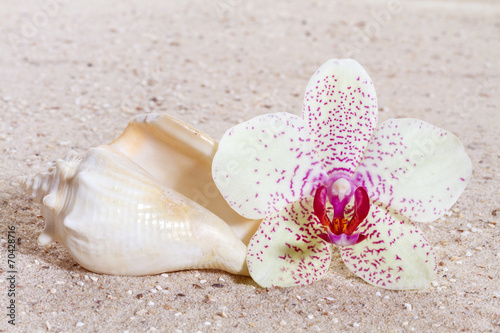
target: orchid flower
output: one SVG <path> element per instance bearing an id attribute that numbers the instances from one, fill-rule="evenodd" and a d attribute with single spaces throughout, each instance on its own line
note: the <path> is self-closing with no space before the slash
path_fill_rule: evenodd
<path id="1" fill-rule="evenodd" d="M 330 267 L 332 244 L 339 247 L 342 260 L 353 273 L 370 284 L 389 289 L 419 289 L 431 283 L 436 267 L 436 257 L 429 243 L 412 222 L 431 222 L 444 215 L 456 201 L 465 188 L 471 176 L 471 162 L 459 140 L 449 132 L 416 119 L 391 119 L 377 127 L 377 98 L 371 79 L 363 68 L 355 60 L 330 60 L 320 67 L 310 80 L 307 87 L 301 117 L 286 113 L 265 114 L 238 125 L 225 132 L 212 164 L 213 179 L 226 200 L 235 211 L 250 219 L 264 219 L 248 245 L 247 262 L 251 276 L 262 287 L 305 285 L 319 279 Z"/>

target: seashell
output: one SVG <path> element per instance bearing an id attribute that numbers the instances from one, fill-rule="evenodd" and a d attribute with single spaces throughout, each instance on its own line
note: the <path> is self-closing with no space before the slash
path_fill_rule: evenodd
<path id="1" fill-rule="evenodd" d="M 249 220 L 236 213 L 228 204 L 219 191 L 212 178 L 212 161 L 219 144 L 207 135 L 177 119 L 168 115 L 147 114 L 137 116 L 131 120 L 122 135 L 115 140 L 110 145 L 128 157 L 146 170 L 164 186 L 174 190 L 197 202 L 218 216 L 228 224 L 242 241 L 247 244 L 258 228 L 261 220 Z"/>
<path id="2" fill-rule="evenodd" d="M 244 219 L 231 209 L 216 189 L 211 176 L 211 162 L 218 145 L 213 139 L 176 119 L 166 115 L 144 115 L 132 119 L 123 134 L 112 143 L 92 148 L 82 156 L 71 154 L 64 160 L 58 160 L 53 171 L 21 180 L 21 185 L 41 206 L 42 214 L 46 220 L 45 229 L 39 237 L 40 246 L 55 241 L 62 243 L 80 265 L 94 272 L 121 275 L 145 275 L 178 270 L 210 268 L 223 270 L 236 274 L 248 275 L 246 264 L 246 242 L 256 230 L 260 221 Z"/>

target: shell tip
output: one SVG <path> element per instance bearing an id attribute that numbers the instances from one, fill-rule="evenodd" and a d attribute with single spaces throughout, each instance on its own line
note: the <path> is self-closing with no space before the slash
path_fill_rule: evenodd
<path id="1" fill-rule="evenodd" d="M 54 210 L 56 206 L 57 201 L 57 197 L 56 193 L 50 193 L 52 194 L 47 194 L 42 200 L 43 205 Z"/>
<path id="2" fill-rule="evenodd" d="M 24 191 L 29 191 L 29 189 L 31 186 L 29 184 L 31 177 L 23 176 L 19 176 L 15 179 Z"/>
<path id="3" fill-rule="evenodd" d="M 52 242 L 52 237 L 46 233 L 44 232 L 41 233 L 38 239 L 38 245 L 43 246 L 47 245 L 48 243 Z"/>
<path id="4" fill-rule="evenodd" d="M 31 197 L 37 199 L 41 199 L 37 197 L 37 193 L 40 192 L 40 181 L 39 177 L 35 176 L 30 177 L 26 176 L 19 176 L 18 178 L 17 176 L 17 181 L 20 186 L 23 190 L 26 193 Z"/>

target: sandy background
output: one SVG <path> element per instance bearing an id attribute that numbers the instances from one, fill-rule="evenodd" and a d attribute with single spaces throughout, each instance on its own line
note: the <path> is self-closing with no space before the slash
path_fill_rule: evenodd
<path id="1" fill-rule="evenodd" d="M 316 331 L 453 332 L 457 331 L 500 332 L 499 240 L 500 200 L 500 133 L 499 96 L 500 4 L 496 1 L 401 1 L 392 6 L 389 1 L 257 1 L 226 0 L 194 1 L 58 1 L 27 1 L 3 0 L 0 4 L 0 176 L 1 302 L 0 331 L 15 331 L 7 323 L 7 226 L 17 227 L 16 331 L 21 332 L 149 332 Z M 440 221 L 420 226 L 434 246 L 440 263 L 434 283 L 424 290 L 399 292 L 378 289 L 355 277 L 341 262 L 338 251 L 325 278 L 309 287 L 264 290 L 252 285 L 250 279 L 215 271 L 190 271 L 171 273 L 167 276 L 123 277 L 94 274 L 78 266 L 59 243 L 41 249 L 35 242 L 44 225 L 38 205 L 26 197 L 16 184 L 16 177 L 43 171 L 72 149 L 82 153 L 90 147 L 111 141 L 120 134 L 132 116 L 146 112 L 170 113 L 218 139 L 227 128 L 260 114 L 285 111 L 300 115 L 304 90 L 311 74 L 329 58 L 355 58 L 367 69 L 377 89 L 381 122 L 392 117 L 415 117 L 447 129 L 460 136 L 474 164 L 473 179 L 449 215 Z"/>

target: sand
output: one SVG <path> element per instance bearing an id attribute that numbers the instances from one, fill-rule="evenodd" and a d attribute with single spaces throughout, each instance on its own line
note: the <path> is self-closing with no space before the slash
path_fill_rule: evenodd
<path id="1" fill-rule="evenodd" d="M 500 4 L 496 1 L 250 1 L 229 0 L 197 1 L 27 1 L 3 0 L 0 4 L 0 172 L 1 306 L 0 331 L 33 332 L 259 332 L 344 331 L 491 332 L 500 330 L 499 242 L 500 198 L 500 132 L 499 99 Z M 367 284 L 344 267 L 336 250 L 328 273 L 322 280 L 306 287 L 261 289 L 246 278 L 214 270 L 193 270 L 146 277 L 125 277 L 96 274 L 79 267 L 60 243 L 41 248 L 36 241 L 45 224 L 38 207 L 18 186 L 17 177 L 44 171 L 70 151 L 84 152 L 90 147 L 109 142 L 122 132 L 131 116 L 143 113 L 168 113 L 219 139 L 227 128 L 261 114 L 284 111 L 300 115 L 305 86 L 311 74 L 329 58 L 354 58 L 366 68 L 377 88 L 381 122 L 392 117 L 414 117 L 450 130 L 461 139 L 474 165 L 472 181 L 448 215 L 435 222 L 419 226 L 435 248 L 439 264 L 434 282 L 425 289 L 414 291 L 388 291 Z M 15 226 L 15 297 L 9 297 L 8 229 Z M 7 308 L 9 300 L 15 299 L 15 327 L 8 323 Z"/>

